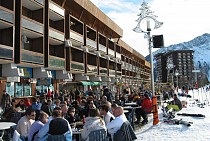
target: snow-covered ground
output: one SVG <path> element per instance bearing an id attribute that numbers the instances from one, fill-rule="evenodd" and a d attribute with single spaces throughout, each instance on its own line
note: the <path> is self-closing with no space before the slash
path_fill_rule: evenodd
<path id="1" fill-rule="evenodd" d="M 153 121 L 152 116 L 149 120 L 149 123 L 140 129 L 136 131 L 137 138 L 138 141 L 142 140 L 143 141 L 210 141 L 210 106 L 207 101 L 210 101 L 210 91 L 206 92 L 206 90 L 202 88 L 201 89 L 192 91 L 189 91 L 189 94 L 193 97 L 191 98 L 185 98 L 188 102 L 187 108 L 184 108 L 180 111 L 178 113 L 200 114 L 206 115 L 205 116 L 205 118 L 192 117 L 188 116 L 181 116 L 175 115 L 175 119 L 181 119 L 185 121 L 192 122 L 193 124 L 189 127 L 180 124 L 178 125 L 173 125 L 166 123 L 162 122 L 164 118 L 162 114 L 161 108 L 159 108 L 159 119 L 160 121 L 157 125 L 153 125 Z M 192 99 L 197 99 L 201 101 L 206 103 L 203 108 L 201 108 L 196 104 L 194 104 L 194 100 Z M 183 100 L 183 96 L 179 98 Z"/>

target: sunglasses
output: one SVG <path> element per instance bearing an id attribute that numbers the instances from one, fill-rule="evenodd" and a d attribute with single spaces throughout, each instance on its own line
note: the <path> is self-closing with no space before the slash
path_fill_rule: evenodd
<path id="1" fill-rule="evenodd" d="M 36 116 L 36 114 L 33 114 L 29 116 L 34 116 L 32 117 Z"/>

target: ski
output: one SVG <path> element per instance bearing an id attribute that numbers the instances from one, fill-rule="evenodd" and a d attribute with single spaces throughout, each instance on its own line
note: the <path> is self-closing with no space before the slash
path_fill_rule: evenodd
<path id="1" fill-rule="evenodd" d="M 194 123 L 192 122 L 184 121 L 181 119 L 168 119 L 163 121 L 165 122 L 163 123 L 174 124 L 172 125 L 177 125 L 181 124 L 189 127 L 192 126 L 190 125 Z"/>
<path id="2" fill-rule="evenodd" d="M 200 117 L 205 117 L 205 115 L 201 114 L 196 114 L 182 113 L 177 113 L 177 115 L 182 116 L 187 116 Z"/>

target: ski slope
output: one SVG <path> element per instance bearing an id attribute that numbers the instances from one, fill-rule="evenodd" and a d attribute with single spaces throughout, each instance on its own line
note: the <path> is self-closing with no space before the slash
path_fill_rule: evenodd
<path id="1" fill-rule="evenodd" d="M 178 113 L 200 114 L 206 115 L 205 116 L 205 118 L 194 117 L 186 116 L 180 116 L 176 115 L 174 119 L 181 119 L 188 122 L 192 122 L 193 124 L 189 127 L 188 127 L 184 125 L 177 125 L 165 123 L 164 122 L 163 120 L 164 118 L 162 114 L 161 108 L 159 108 L 159 118 L 160 122 L 156 125 L 153 125 L 153 121 L 152 116 L 150 119 L 148 124 L 144 126 L 140 129 L 136 131 L 136 134 L 138 138 L 137 140 L 150 141 L 210 141 L 210 106 L 208 102 L 210 101 L 210 91 L 206 92 L 205 89 L 201 88 L 198 90 L 189 91 L 189 95 L 193 96 L 191 98 L 181 97 L 180 98 L 181 100 L 185 99 L 188 103 L 187 108 L 184 108 L 180 111 Z M 199 107 L 194 99 L 205 105 Z"/>

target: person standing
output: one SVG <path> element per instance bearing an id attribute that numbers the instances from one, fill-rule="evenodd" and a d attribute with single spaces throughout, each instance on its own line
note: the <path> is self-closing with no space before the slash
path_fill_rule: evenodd
<path id="1" fill-rule="evenodd" d="M 3 93 L 1 101 L 1 105 L 3 109 L 4 110 L 9 107 L 11 106 L 11 97 L 7 92 L 6 94 L 6 90 L 3 90 Z"/>

